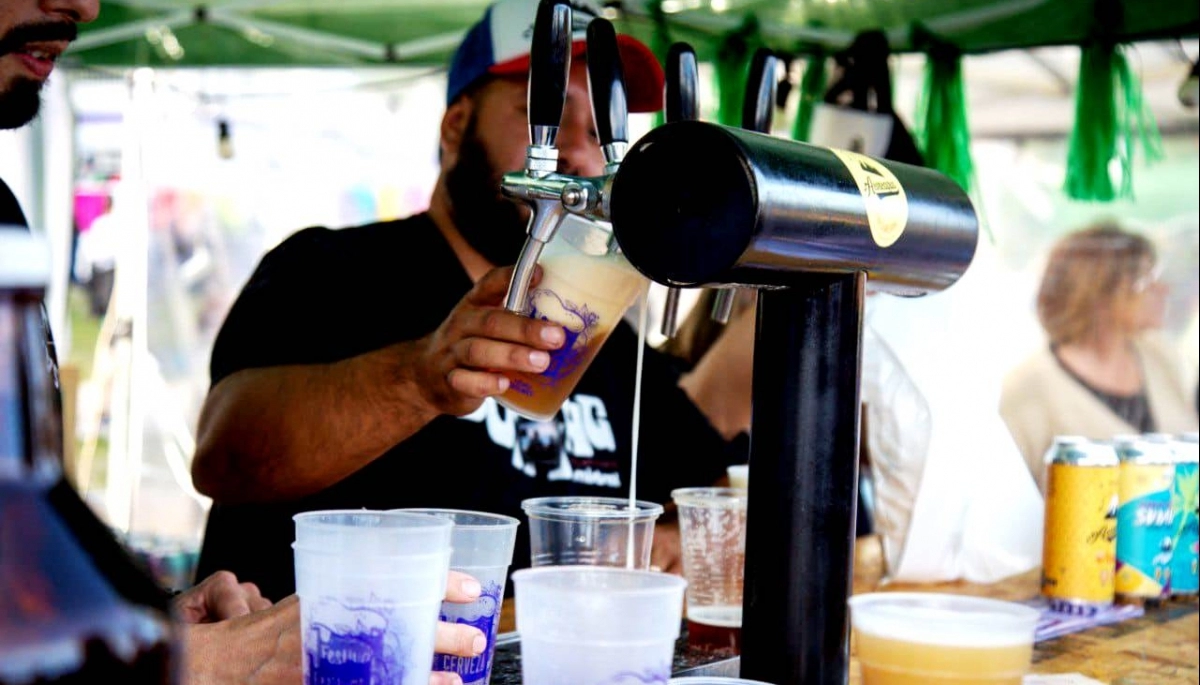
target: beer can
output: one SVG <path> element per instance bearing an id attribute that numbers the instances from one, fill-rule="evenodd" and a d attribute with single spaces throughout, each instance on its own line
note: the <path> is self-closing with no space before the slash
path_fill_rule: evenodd
<path id="1" fill-rule="evenodd" d="M 1114 441 L 1119 460 L 1116 568 L 1115 593 L 1120 601 L 1135 603 L 1158 600 L 1169 595 L 1172 554 L 1174 543 L 1171 495 L 1175 477 L 1175 457 L 1170 437 L 1160 434 L 1145 434 L 1138 436 L 1118 436 Z"/>
<path id="2" fill-rule="evenodd" d="M 1080 615 L 1091 615 L 1113 604 L 1116 533 L 1118 460 L 1113 446 L 1074 436 L 1057 437 L 1048 462 L 1043 559 L 1042 592 L 1053 610 Z"/>
<path id="3" fill-rule="evenodd" d="M 1197 433 L 1178 435 L 1173 445 L 1175 453 L 1175 476 L 1171 497 L 1174 516 L 1172 527 L 1174 540 L 1170 579 L 1171 583 L 1170 593 L 1172 597 L 1185 597 L 1197 595 L 1200 588 L 1200 544 L 1197 537 L 1200 524 L 1200 495 L 1197 490 L 1200 483 L 1200 444 Z"/>

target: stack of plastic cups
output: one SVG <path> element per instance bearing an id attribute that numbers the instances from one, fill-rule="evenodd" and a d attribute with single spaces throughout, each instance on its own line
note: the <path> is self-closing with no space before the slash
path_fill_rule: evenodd
<path id="1" fill-rule="evenodd" d="M 388 683 L 392 685 L 428 685 L 433 663 L 435 634 L 449 569 L 452 522 L 448 519 L 413 513 L 358 510 L 329 510 L 300 513 L 294 517 L 296 532 L 294 547 L 297 592 L 300 602 L 304 684 L 309 685 L 332 683 Z"/>
<path id="2" fill-rule="evenodd" d="M 483 653 L 473 658 L 442 654 L 434 655 L 433 670 L 459 673 L 464 685 L 489 685 L 495 645 L 508 571 L 511 564 L 519 520 L 508 516 L 481 512 L 447 509 L 407 509 L 402 511 L 427 514 L 447 519 L 453 522 L 450 568 L 470 575 L 480 582 L 482 589 L 479 599 L 469 604 L 443 602 L 440 611 L 440 619 L 445 622 L 467 624 L 479 628 L 487 638 L 487 646 Z"/>

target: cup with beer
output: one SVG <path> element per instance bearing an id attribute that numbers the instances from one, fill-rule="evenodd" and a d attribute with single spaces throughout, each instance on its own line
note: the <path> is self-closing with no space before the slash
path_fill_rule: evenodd
<path id="1" fill-rule="evenodd" d="M 649 282 L 622 256 L 609 226 L 567 214 L 552 240 L 545 247 L 538 261 L 543 273 L 540 283 L 529 291 L 523 314 L 531 317 L 561 324 L 566 334 L 564 345 L 551 352 L 549 367 L 539 374 L 518 372 L 510 375 L 510 388 L 496 399 L 501 405 L 531 419 L 546 420 L 553 418 L 627 310 L 646 289 Z"/>
<path id="2" fill-rule="evenodd" d="M 1020 685 L 1030 666 L 1035 632 L 1041 613 L 1032 607 L 998 600 L 936 593 L 873 592 L 854 596 L 849 600 L 851 618 L 864 685 Z"/>
<path id="3" fill-rule="evenodd" d="M 433 508 L 412 508 L 398 510 L 432 515 L 450 520 L 454 525 L 451 538 L 452 550 L 450 568 L 470 575 L 480 582 L 482 588 L 479 598 L 468 604 L 447 601 L 442 603 L 439 619 L 451 623 L 464 623 L 479 628 L 487 638 L 487 648 L 476 657 L 462 657 L 445 654 L 435 654 L 433 670 L 458 673 L 465 684 L 472 685 L 489 685 L 495 646 L 508 569 L 511 564 L 519 521 L 512 517 L 484 512 Z"/>
<path id="4" fill-rule="evenodd" d="M 433 664 L 435 635 L 449 569 L 452 520 L 414 513 L 361 510 L 326 510 L 295 515 L 296 541 L 293 545 L 297 593 L 300 605 L 303 683 L 395 683 L 399 685 L 425 685 L 429 680 Z"/>
<path id="5" fill-rule="evenodd" d="M 531 566 L 583 565 L 622 567 L 634 569 L 649 569 L 654 526 L 664 507 L 658 504 L 639 500 L 632 503 L 628 499 L 609 497 L 571 496 L 553 496 L 525 499 L 521 505 L 529 520 Z"/>
<path id="6" fill-rule="evenodd" d="M 689 581 L 686 596 L 686 614 L 689 648 L 725 656 L 734 656 L 740 654 L 745 554 L 747 491 L 739 488 L 704 487 L 674 489 L 671 494 L 677 508 L 682 552 L 683 575 Z"/>
<path id="7" fill-rule="evenodd" d="M 517 570 L 513 574 L 517 629 L 521 637 L 522 684 L 527 685 L 666 683 L 671 674 L 675 644 L 680 634 L 683 597 L 686 583 L 682 577 L 658 572 L 594 566 L 555 566 Z"/>

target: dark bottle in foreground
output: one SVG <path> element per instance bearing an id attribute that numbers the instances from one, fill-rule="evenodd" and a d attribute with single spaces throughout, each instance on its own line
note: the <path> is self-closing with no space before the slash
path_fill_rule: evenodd
<path id="1" fill-rule="evenodd" d="M 163 685 L 175 682 L 175 657 L 167 596 L 133 560 L 105 524 L 98 519 L 63 476 L 61 410 L 56 365 L 43 313 L 42 299 L 49 272 L 49 256 L 44 244 L 23 228 L 0 227 L 0 685 L 86 684 Z"/>

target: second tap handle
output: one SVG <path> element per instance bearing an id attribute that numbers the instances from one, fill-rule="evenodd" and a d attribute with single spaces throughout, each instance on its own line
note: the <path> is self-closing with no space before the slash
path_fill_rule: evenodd
<path id="1" fill-rule="evenodd" d="M 780 61 L 769 48 L 759 48 L 753 57 L 747 80 L 742 116 L 742 128 L 763 133 L 770 133 L 778 85 L 778 69 Z"/>
<path id="2" fill-rule="evenodd" d="M 536 15 L 530 53 L 528 100 L 528 119 L 532 145 L 553 146 L 561 121 L 566 95 L 570 69 L 572 34 L 572 11 L 569 5 L 559 0 L 540 0 Z"/>
<path id="3" fill-rule="evenodd" d="M 618 48 L 616 32 L 611 22 L 603 18 L 594 18 L 589 24 L 587 30 L 587 66 L 589 89 L 598 139 L 605 152 L 606 160 L 610 164 L 619 162 L 624 150 L 618 150 L 614 143 L 628 144 L 628 103 L 624 76 Z"/>
<path id="4" fill-rule="evenodd" d="M 699 119 L 698 104 L 698 65 L 696 55 L 692 47 L 686 43 L 678 42 L 670 46 L 666 62 L 665 99 L 665 122 L 672 122 Z"/>
<path id="5" fill-rule="evenodd" d="M 686 42 L 676 42 L 670 46 L 666 61 L 664 104 L 666 123 L 699 119 L 698 84 L 698 64 L 694 49 Z M 661 334 L 669 338 L 674 337 L 677 331 L 678 310 L 682 289 L 675 287 L 667 287 L 660 330 Z"/>

